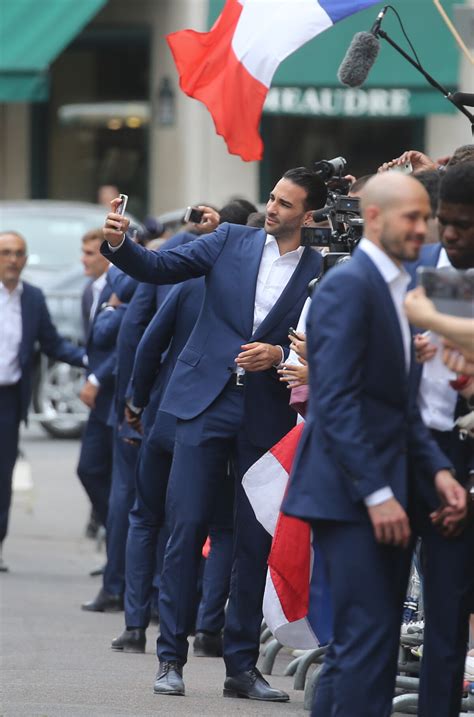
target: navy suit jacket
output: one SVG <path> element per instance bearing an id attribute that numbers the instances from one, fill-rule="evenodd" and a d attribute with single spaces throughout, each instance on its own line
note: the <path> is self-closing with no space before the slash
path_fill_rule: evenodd
<path id="1" fill-rule="evenodd" d="M 101 251 L 112 262 L 139 280 L 157 283 L 175 283 L 200 276 L 206 276 L 206 292 L 201 312 L 187 344 L 181 352 L 161 405 L 161 409 L 183 420 L 194 418 L 205 410 L 223 390 L 235 368 L 235 358 L 241 351 L 241 346 L 251 340 L 288 347 L 288 328 L 297 322 L 307 295 L 307 283 L 321 272 L 321 255 L 307 247 L 290 280 L 274 306 L 253 335 L 254 308 L 257 278 L 266 237 L 265 231 L 243 226 L 224 223 L 214 232 L 173 250 L 150 253 L 126 239 L 122 247 L 112 253 L 105 241 Z M 244 392 L 245 410 L 245 427 L 249 440 L 259 447 L 268 448 L 295 424 L 295 414 L 288 404 L 288 390 L 280 381 L 275 368 L 260 372 L 247 372 Z"/>
<path id="2" fill-rule="evenodd" d="M 115 401 L 111 417 L 113 422 L 122 423 L 125 399 L 131 393 L 129 389 L 136 349 L 147 326 L 172 286 L 157 286 L 153 284 L 142 283 L 138 285 L 123 319 L 117 339 L 117 367 Z M 163 246 L 173 248 L 186 243 L 196 238 L 194 234 L 187 232 L 180 232 L 168 240 Z"/>
<path id="3" fill-rule="evenodd" d="M 433 244 L 428 244 L 423 246 L 420 252 L 419 258 L 415 261 L 406 263 L 405 267 L 412 279 L 408 289 L 411 290 L 417 286 L 417 269 L 424 266 L 431 267 L 436 267 L 438 262 L 442 247 L 441 243 L 435 243 Z"/>
<path id="4" fill-rule="evenodd" d="M 204 277 L 187 281 L 172 288 L 143 335 L 137 350 L 132 378 L 133 392 L 132 400 L 135 406 L 147 407 L 146 413 L 151 409 L 156 415 L 146 417 L 146 422 L 151 424 L 147 440 L 158 449 L 173 450 L 176 417 L 157 409 L 161 402 L 162 397 L 174 369 L 178 356 L 185 345 L 199 315 L 205 292 Z"/>
<path id="5" fill-rule="evenodd" d="M 356 250 L 350 262 L 330 271 L 317 289 L 308 315 L 307 334 L 310 387 L 309 409 L 283 509 L 285 513 L 303 518 L 357 521 L 369 519 L 363 498 L 388 484 L 400 503 L 407 508 L 408 488 L 408 460 L 412 459 L 433 477 L 436 471 L 451 465 L 433 441 L 421 420 L 416 403 L 416 391 L 413 385 L 413 355 L 410 373 L 406 373 L 402 337 L 396 312 L 388 287 L 371 259 L 361 251 Z"/>
<path id="6" fill-rule="evenodd" d="M 35 343 L 39 343 L 41 351 L 51 358 L 77 366 L 83 367 L 84 349 L 73 344 L 59 335 L 51 319 L 46 303 L 44 295 L 40 289 L 26 282 L 23 282 L 23 291 L 21 296 L 22 336 L 19 353 L 19 358 L 22 374 L 20 383 L 21 401 L 21 420 L 26 421 L 32 391 L 31 378 L 35 353 Z"/>
<path id="7" fill-rule="evenodd" d="M 109 415 L 114 389 L 114 376 L 116 361 L 116 346 L 104 346 L 101 328 L 101 322 L 99 318 L 104 311 L 101 307 L 103 303 L 107 302 L 113 292 L 109 282 L 107 282 L 101 292 L 94 317 L 89 330 L 86 347 L 88 359 L 88 375 L 95 374 L 100 384 L 100 388 L 93 411 L 100 420 L 106 423 Z"/>

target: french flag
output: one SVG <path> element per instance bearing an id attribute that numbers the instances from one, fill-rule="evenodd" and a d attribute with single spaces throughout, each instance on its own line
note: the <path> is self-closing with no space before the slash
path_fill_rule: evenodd
<path id="1" fill-rule="evenodd" d="M 300 423 L 255 463 L 249 469 L 243 479 L 243 486 L 258 520 L 273 537 L 272 546 L 268 562 L 268 568 L 263 606 L 264 618 L 268 627 L 281 644 L 294 648 L 309 649 L 327 644 L 331 637 L 332 618 L 330 597 L 317 546 L 313 540 L 309 524 L 301 520 L 280 513 L 280 508 L 286 489 L 293 461 L 304 424 Z"/>
<path id="2" fill-rule="evenodd" d="M 205 34 L 188 29 L 169 34 L 167 39 L 179 73 L 181 88 L 187 95 L 203 102 L 213 117 L 217 133 L 223 136 L 229 151 L 247 161 L 258 160 L 263 157 L 263 143 L 258 132 L 263 106 L 275 72 L 279 64 L 292 53 L 311 39 L 346 17 L 379 2 L 379 0 L 227 0 L 222 12 L 211 30 Z"/>

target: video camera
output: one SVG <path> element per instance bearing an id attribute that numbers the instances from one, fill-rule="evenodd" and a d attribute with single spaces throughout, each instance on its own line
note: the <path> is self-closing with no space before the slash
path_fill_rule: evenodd
<path id="1" fill-rule="evenodd" d="M 331 267 L 348 259 L 362 236 L 363 232 L 363 222 L 360 212 L 360 205 L 359 198 L 346 196 L 350 186 L 350 182 L 342 177 L 342 172 L 346 169 L 347 162 L 342 156 L 329 160 L 324 160 L 314 163 L 313 171 L 324 180 L 328 189 L 328 199 L 325 207 L 312 213 L 314 223 L 329 222 L 329 227 L 301 227 L 301 246 L 312 246 L 326 250 L 323 259 L 323 274 Z"/>

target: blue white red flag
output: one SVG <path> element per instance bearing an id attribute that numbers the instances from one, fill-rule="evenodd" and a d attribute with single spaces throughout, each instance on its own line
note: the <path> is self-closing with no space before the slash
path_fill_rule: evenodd
<path id="1" fill-rule="evenodd" d="M 187 29 L 166 36 L 180 76 L 180 87 L 186 94 L 203 102 L 211 113 L 218 134 L 223 136 L 230 153 L 239 155 L 246 161 L 262 159 L 263 144 L 259 134 L 259 126 L 264 102 L 277 67 L 283 60 L 311 39 L 346 17 L 379 2 L 379 0 L 227 0 L 222 12 L 211 30 L 205 34 Z"/>
<path id="2" fill-rule="evenodd" d="M 268 627 L 281 644 L 294 648 L 309 649 L 328 643 L 331 636 L 332 615 L 328 589 L 316 544 L 313 540 L 309 524 L 301 520 L 280 514 L 280 507 L 285 493 L 289 475 L 303 426 L 301 422 L 247 471 L 243 480 L 243 486 L 258 520 L 273 537 L 272 546 L 268 562 L 268 568 L 263 607 L 264 618 Z"/>

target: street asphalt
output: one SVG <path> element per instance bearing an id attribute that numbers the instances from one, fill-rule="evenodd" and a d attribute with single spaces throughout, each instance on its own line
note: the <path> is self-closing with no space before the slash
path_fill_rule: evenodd
<path id="1" fill-rule="evenodd" d="M 15 490 L 9 535 L 4 545 L 4 559 L 11 571 L 0 575 L 0 624 L 1 686 L 0 717 L 144 717 L 192 715 L 196 717 L 240 717 L 257 715 L 302 717 L 309 714 L 303 710 L 303 693 L 292 689 L 293 679 L 282 675 L 290 659 L 288 652 L 279 655 L 270 682 L 290 693 L 290 703 L 277 705 L 222 697 L 222 687 L 225 675 L 223 662 L 219 659 L 191 657 L 185 668 L 186 697 L 166 697 L 154 695 L 152 690 L 157 664 L 155 652 L 156 626 L 149 627 L 146 655 L 118 654 L 110 649 L 110 641 L 123 630 L 123 614 L 94 614 L 81 611 L 80 603 L 93 597 L 100 588 L 100 578 L 89 578 L 89 571 L 104 560 L 94 542 L 83 537 L 88 513 L 88 503 L 75 471 L 79 448 L 79 441 L 49 439 L 41 428 L 33 426 L 23 433 L 21 444 L 28 465 L 31 469 L 32 487 L 23 481 L 23 489 Z"/>

